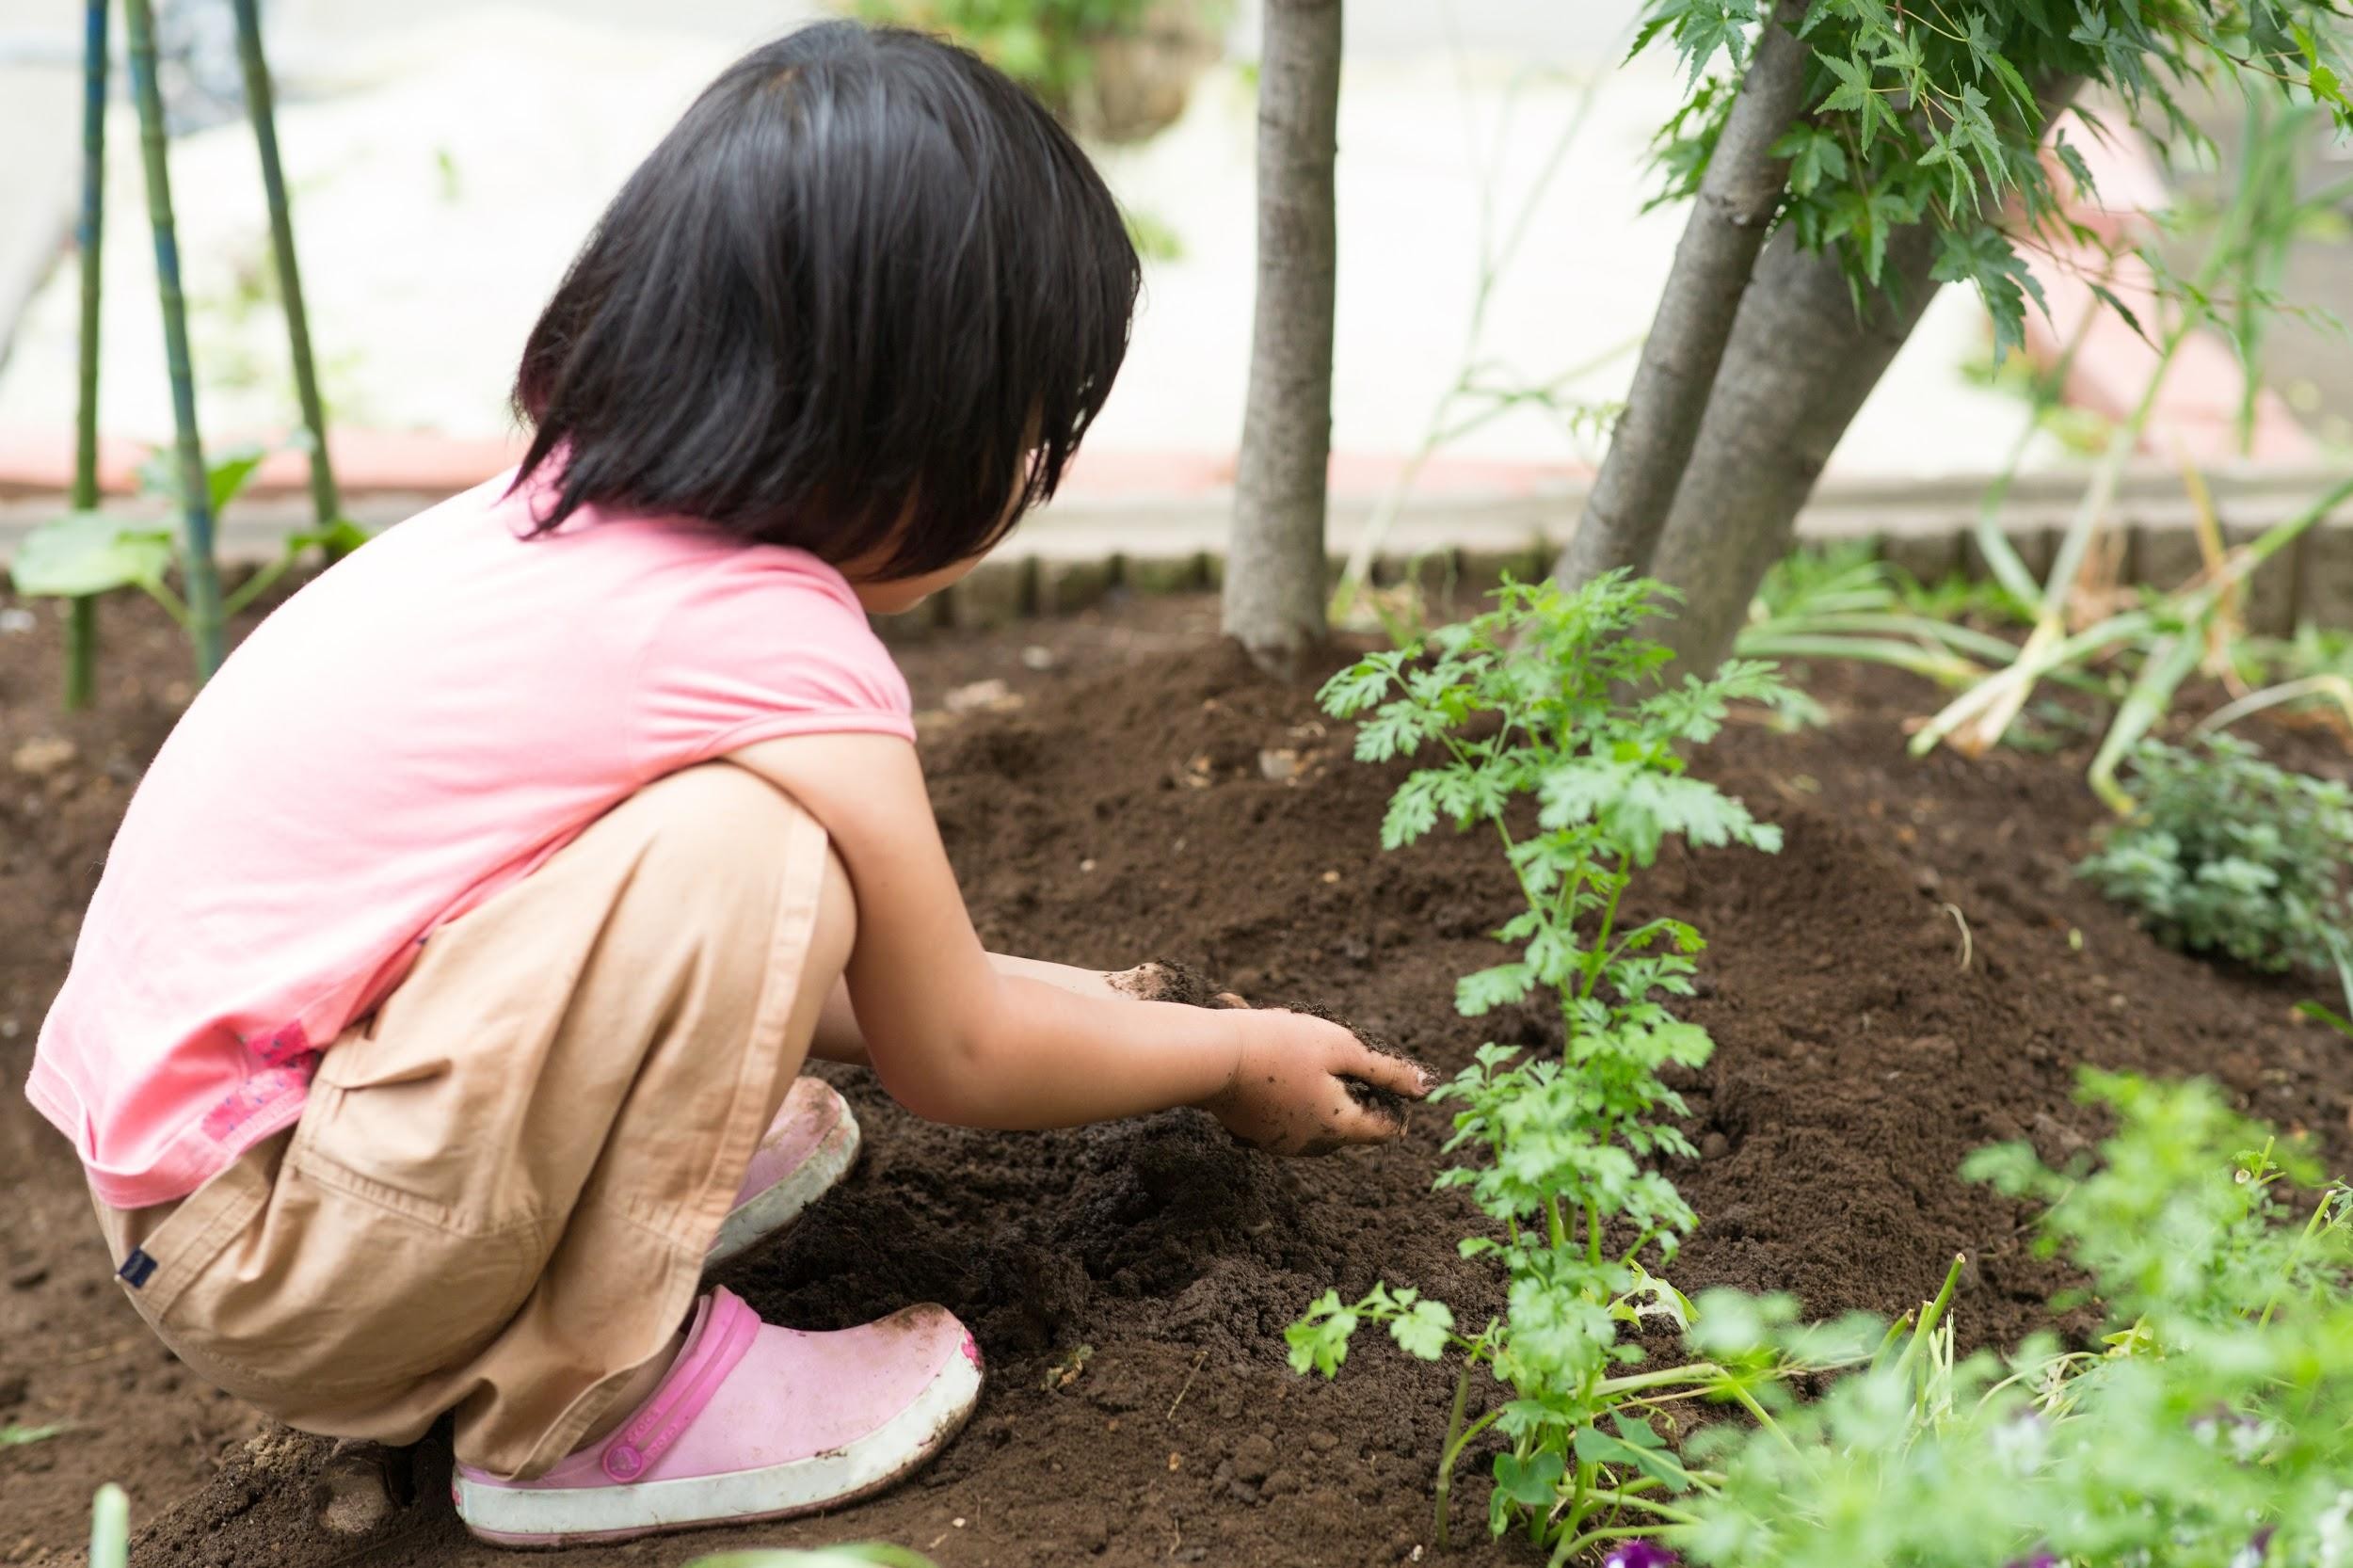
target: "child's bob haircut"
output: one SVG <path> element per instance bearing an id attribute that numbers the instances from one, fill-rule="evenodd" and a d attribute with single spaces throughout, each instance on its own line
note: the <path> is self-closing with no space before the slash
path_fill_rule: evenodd
<path id="1" fill-rule="evenodd" d="M 1113 199 L 1077 145 L 1030 96 L 967 51 L 920 33 L 840 22 L 810 25 L 745 56 L 709 87 L 616 197 L 534 328 L 513 391 L 518 412 L 536 426 L 520 476 L 546 470 L 555 497 L 537 516 L 547 533 L 583 505 L 706 520 L 749 540 L 799 547 L 834 565 L 859 559 L 879 578 L 917 577 L 983 553 L 1055 487 L 1122 364 L 1140 280 L 1139 263 Z"/>

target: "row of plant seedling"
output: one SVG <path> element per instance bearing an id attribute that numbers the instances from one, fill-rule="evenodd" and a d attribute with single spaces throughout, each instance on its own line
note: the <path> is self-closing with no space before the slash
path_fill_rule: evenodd
<path id="1" fill-rule="evenodd" d="M 1348 1302 L 1330 1291 L 1288 1331 L 1295 1368 L 1337 1375 L 1360 1327 L 1379 1323 L 1408 1354 L 1458 1365 L 1448 1433 L 1435 1462 L 1435 1535 L 1447 1542 L 1452 1480 L 1473 1450 L 1489 1456 L 1488 1528 L 1523 1533 L 1559 1565 L 1596 1558 L 1629 1568 L 1685 1559 L 1742 1568 L 1998 1568 L 2004 1564 L 2353 1567 L 2353 1203 L 2200 1085 L 2088 1074 L 2083 1092 L 2113 1112 L 2117 1131 L 2078 1167 L 2055 1172 L 2021 1144 L 1982 1151 L 1964 1174 L 2041 1205 L 2040 1247 L 2072 1261 L 2110 1323 L 2095 1350 L 2040 1336 L 2007 1354 L 1957 1355 L 1951 1308 L 1961 1258 L 1933 1300 L 1899 1321 L 1804 1322 L 1788 1297 L 1711 1290 L 1690 1300 L 1662 1277 L 1694 1218 L 1657 1160 L 1693 1152 L 1671 1120 L 1685 1109 L 1663 1075 L 1705 1063 L 1713 1042 L 1665 1004 L 1689 993 L 1701 934 L 1674 919 L 1628 920 L 1626 891 L 1668 841 L 1775 851 L 1779 834 L 1687 768 L 1687 751 L 1715 736 L 1732 702 L 1782 696 L 1767 665 L 1734 662 L 1708 679 L 1658 680 L 1666 656 L 1639 629 L 1661 605 L 1656 585 L 1611 576 L 1578 590 L 1510 584 L 1493 611 L 1345 670 L 1323 690 L 1329 712 L 1356 720 L 1359 758 L 1422 760 L 1393 795 L 1382 838 L 1393 849 L 1447 824 L 1495 836 L 1526 905 L 1498 934 L 1520 956 L 1461 980 L 1457 1008 L 1470 1017 L 1540 995 L 1560 1009 L 1565 1042 L 1559 1060 L 1491 1045 L 1438 1096 L 1454 1104 L 1453 1166 L 1437 1184 L 1465 1189 L 1489 1224 L 1460 1245 L 1499 1273 L 1504 1307 L 1479 1323 L 1400 1282 Z M 1689 1358 L 1654 1367 L 1637 1338 L 1645 1324 L 1679 1332 Z M 1824 1393 L 1799 1400 L 1797 1377 L 1834 1370 Z"/>

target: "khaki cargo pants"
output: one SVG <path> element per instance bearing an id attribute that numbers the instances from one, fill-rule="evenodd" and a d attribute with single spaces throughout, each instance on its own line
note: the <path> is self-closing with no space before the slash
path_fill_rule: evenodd
<path id="1" fill-rule="evenodd" d="M 569 1452 L 679 1329 L 696 1294 L 702 1263 L 757 1144 L 799 1069 L 822 1003 L 848 955 L 847 886 L 814 819 L 751 773 L 721 761 L 663 778 L 612 810 L 530 876 L 429 936 L 411 972 L 375 1015 L 322 1053 L 302 1118 L 180 1203 L 127 1212 L 98 1207 L 116 1260 L 140 1248 L 155 1267 L 129 1299 L 190 1368 L 287 1424 L 320 1434 L 413 1443 L 443 1411 L 454 1411 L 458 1458 L 504 1477 L 532 1478 Z"/>

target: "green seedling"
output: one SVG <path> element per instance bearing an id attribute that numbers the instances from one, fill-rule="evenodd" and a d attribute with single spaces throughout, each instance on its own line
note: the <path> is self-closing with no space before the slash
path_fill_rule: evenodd
<path id="1" fill-rule="evenodd" d="M 1353 1304 L 1329 1291 L 1286 1334 L 1295 1369 L 1336 1375 L 1360 1325 L 1378 1322 L 1411 1355 L 1461 1362 L 1437 1480 L 1436 1532 L 1446 1542 L 1452 1479 L 1466 1446 L 1492 1428 L 1507 1441 L 1495 1462 L 1489 1522 L 1497 1533 L 1519 1526 L 1561 1562 L 1641 1523 L 1685 1517 L 1673 1498 L 1696 1483 L 1657 1425 L 1670 1402 L 1705 1396 L 1737 1400 L 1764 1416 L 1750 1389 L 1756 1372 L 1712 1363 L 1629 1373 L 1640 1353 L 1620 1333 L 1649 1319 L 1687 1326 L 1691 1304 L 1649 1267 L 1670 1259 L 1694 1216 L 1650 1158 L 1694 1153 L 1670 1117 L 1686 1109 L 1660 1074 L 1703 1064 L 1713 1047 L 1705 1030 L 1672 1015 L 1664 999 L 1689 995 L 1700 934 L 1673 917 L 1634 918 L 1625 893 L 1669 840 L 1777 850 L 1780 832 L 1689 771 L 1684 750 L 1714 738 L 1734 700 L 1771 701 L 1780 689 L 1768 665 L 1733 662 L 1709 679 L 1660 685 L 1667 652 L 1636 633 L 1667 598 L 1656 584 L 1613 573 L 1569 593 L 1551 584 L 1505 584 L 1493 611 L 1341 671 L 1321 694 L 1329 713 L 1359 721 L 1354 753 L 1363 761 L 1422 760 L 1394 792 L 1381 833 L 1385 849 L 1400 850 L 1438 826 L 1494 832 L 1526 905 L 1495 935 L 1519 955 L 1460 982 L 1457 1010 L 1474 1017 L 1541 996 L 1562 1021 L 1562 1054 L 1540 1059 L 1494 1044 L 1433 1097 L 1458 1105 L 1449 1151 L 1475 1150 L 1481 1159 L 1440 1175 L 1439 1186 L 1465 1188 L 1496 1230 L 1462 1241 L 1465 1256 L 1492 1258 L 1509 1281 L 1509 1310 L 1469 1333 L 1441 1301 L 1382 1284 Z M 1499 1384 L 1503 1395 L 1474 1410 L 1472 1393 Z"/>
<path id="2" fill-rule="evenodd" d="M 46 1441 L 58 1435 L 66 1430 L 62 1425 L 33 1426 L 14 1423 L 0 1426 L 0 1448 L 28 1446 Z"/>

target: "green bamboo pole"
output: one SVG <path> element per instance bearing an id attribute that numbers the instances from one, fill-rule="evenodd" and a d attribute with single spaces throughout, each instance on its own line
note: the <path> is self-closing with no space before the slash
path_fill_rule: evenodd
<path id="1" fill-rule="evenodd" d="M 199 680 L 208 679 L 218 667 L 224 653 L 224 632 L 207 472 L 199 429 L 175 225 L 170 199 L 163 106 L 157 76 L 157 54 L 151 0 L 124 0 L 128 32 L 128 60 L 140 124 L 143 162 L 173 404 L 175 437 L 185 536 L 186 620 Z"/>
<path id="2" fill-rule="evenodd" d="M 70 504 L 77 511 L 94 510 L 98 504 L 98 407 L 104 125 L 108 81 L 108 0 L 86 0 L 82 192 L 76 236 L 80 291 L 76 455 Z M 97 636 L 94 597 L 70 600 L 63 701 L 69 712 L 88 708 L 94 697 Z"/>
<path id="3" fill-rule="evenodd" d="M 341 517 L 341 503 L 327 447 L 325 424 L 274 120 L 274 91 L 262 43 L 257 0 L 234 0 L 236 29 L 248 113 L 256 136 L 271 228 L 274 264 L 280 290 L 300 411 L 311 440 L 309 474 L 316 521 L 323 532 Z M 325 547 L 330 561 L 342 552 L 331 541 Z"/>

